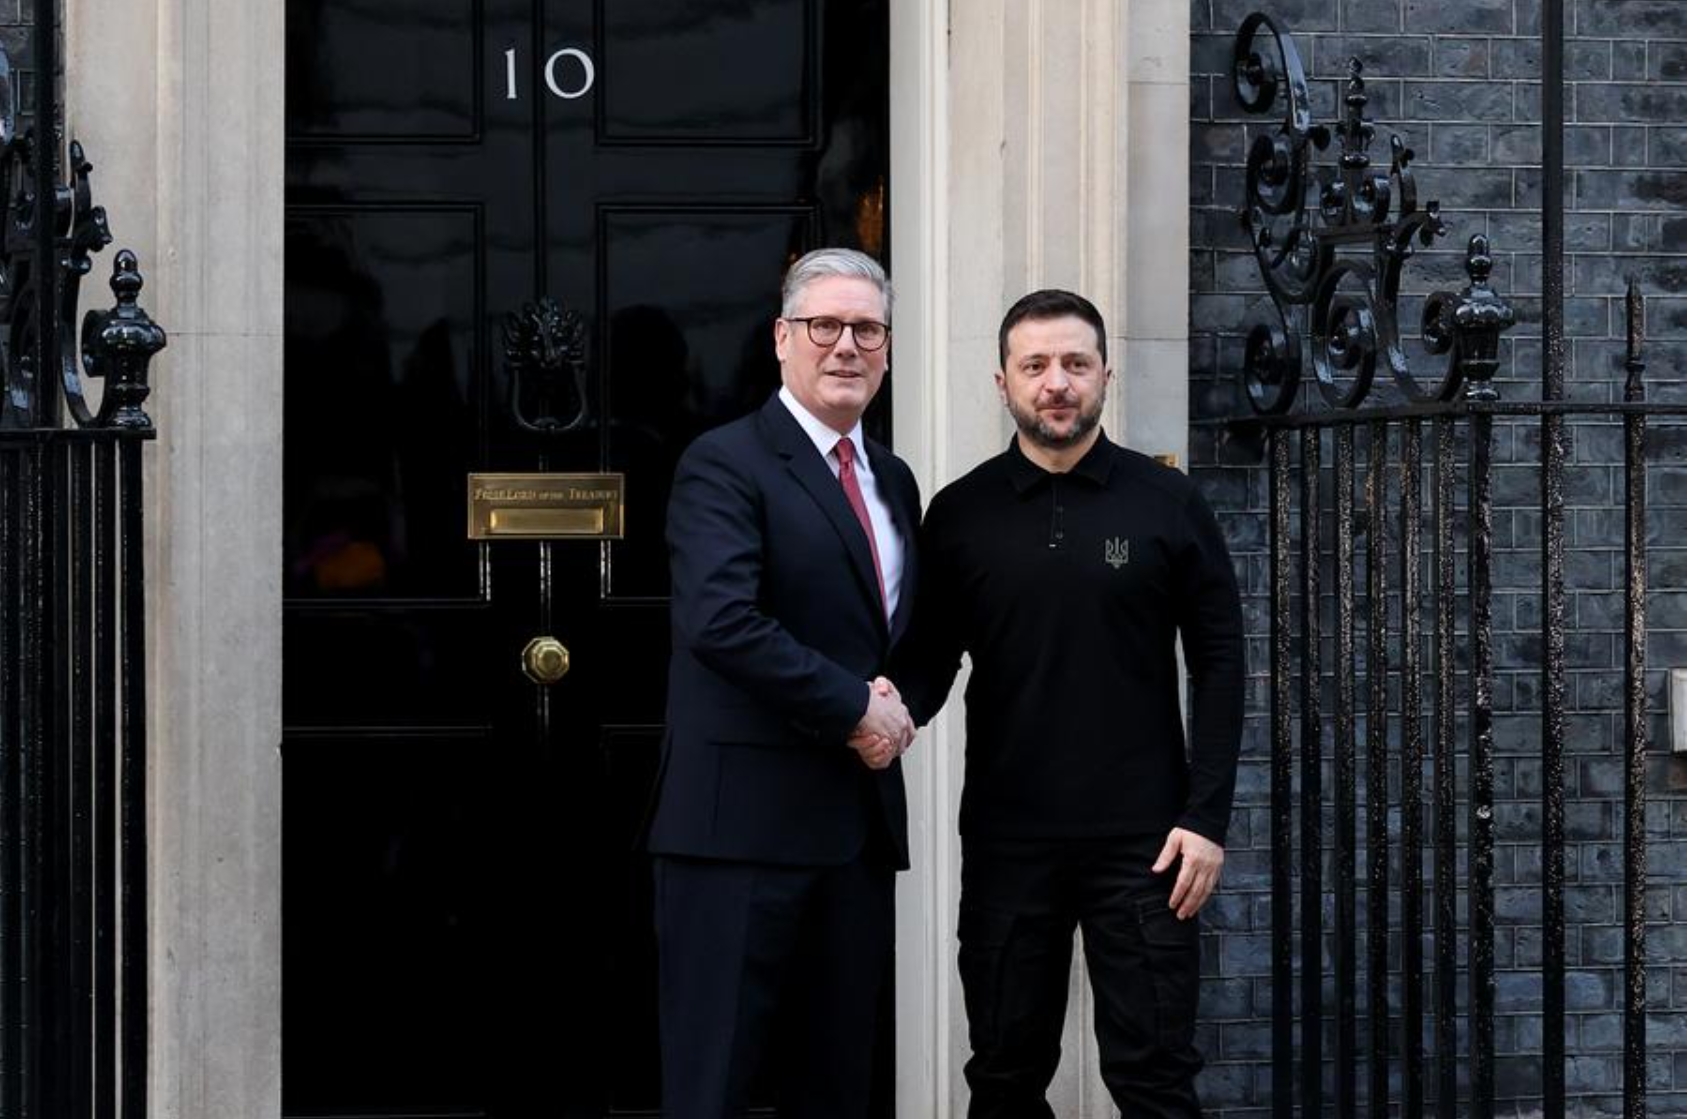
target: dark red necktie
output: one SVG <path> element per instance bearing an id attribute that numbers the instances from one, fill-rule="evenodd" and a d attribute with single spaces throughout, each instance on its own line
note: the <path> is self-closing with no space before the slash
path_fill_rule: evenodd
<path id="1" fill-rule="evenodd" d="M 839 462 L 839 479 L 847 500 L 865 533 L 869 544 L 881 595 L 882 609 L 886 609 L 888 605 L 883 572 L 872 522 L 854 468 L 855 447 L 849 438 L 840 440 L 835 449 Z"/>

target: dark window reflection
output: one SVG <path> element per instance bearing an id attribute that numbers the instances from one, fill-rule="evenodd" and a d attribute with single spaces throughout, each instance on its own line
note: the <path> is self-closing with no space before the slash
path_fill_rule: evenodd
<path id="1" fill-rule="evenodd" d="M 609 216 L 605 241 L 609 326 L 606 340 L 609 468 L 627 474 L 626 538 L 612 546 L 611 589 L 617 597 L 667 595 L 668 585 L 664 521 L 674 466 L 682 449 L 700 432 L 755 410 L 780 383 L 772 338 L 780 278 L 794 247 L 802 245 L 808 214 L 784 210 L 734 213 L 624 212 Z"/>
<path id="2" fill-rule="evenodd" d="M 614 140 L 692 139 L 715 142 L 726 138 L 803 140 L 809 133 L 809 0 L 764 0 L 726 4 L 681 0 L 644 0 L 603 5 L 603 84 L 605 131 Z"/>
<path id="3" fill-rule="evenodd" d="M 469 364 L 475 269 L 474 224 L 471 214 L 369 213 L 297 215 L 287 223 L 285 411 L 288 451 L 285 467 L 285 588 L 290 596 L 469 596 L 474 593 L 473 555 L 464 533 L 465 480 L 472 441 Z"/>
<path id="4" fill-rule="evenodd" d="M 478 37 L 465 32 L 474 26 L 474 0 L 288 0 L 286 7 L 287 128 L 290 136 L 375 136 L 396 137 L 465 136 L 475 131 L 474 53 Z"/>

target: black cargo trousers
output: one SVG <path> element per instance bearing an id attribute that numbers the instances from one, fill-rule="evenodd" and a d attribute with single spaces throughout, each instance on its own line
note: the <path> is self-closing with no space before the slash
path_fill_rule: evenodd
<path id="1" fill-rule="evenodd" d="M 1194 1044 L 1198 997 L 1199 956 L 1197 918 L 1180 921 L 1166 904 L 1179 864 L 1158 876 L 1149 871 L 1167 837 L 1157 835 L 1074 840 L 987 839 L 964 837 L 959 927 L 959 964 L 973 1053 L 964 1070 L 972 1093 L 968 1119 L 1053 1119 L 1045 1094 L 1059 1063 L 1074 931 L 1081 930 L 1093 998 L 1102 1077 L 1125 1119 L 1201 1116 L 1192 1081 L 1203 1064 Z"/>

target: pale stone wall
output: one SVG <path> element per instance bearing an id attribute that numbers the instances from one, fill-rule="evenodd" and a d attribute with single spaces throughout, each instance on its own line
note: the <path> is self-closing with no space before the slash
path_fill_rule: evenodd
<path id="1" fill-rule="evenodd" d="M 96 201 L 107 207 L 117 245 L 136 249 L 147 284 L 141 302 L 169 333 L 169 348 L 152 364 L 154 392 L 148 404 L 161 438 L 147 449 L 150 731 L 152 1113 L 161 1119 L 277 1115 L 280 1107 L 280 682 L 283 5 L 197 0 L 144 0 L 118 5 L 73 3 L 66 15 L 69 132 L 84 142 L 94 166 Z M 91 299 L 110 301 L 102 285 L 89 285 Z"/>

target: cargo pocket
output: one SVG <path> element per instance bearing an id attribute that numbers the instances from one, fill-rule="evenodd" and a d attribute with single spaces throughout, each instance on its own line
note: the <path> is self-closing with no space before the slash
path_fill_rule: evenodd
<path id="1" fill-rule="evenodd" d="M 962 984 L 971 1045 L 977 1051 L 996 1049 L 1003 988 L 1001 980 L 1014 920 L 1013 915 L 963 905 L 958 918 L 958 970 Z"/>
<path id="2" fill-rule="evenodd" d="M 1159 1047 L 1170 1054 L 1195 1054 L 1193 1050 L 1198 1002 L 1199 932 L 1197 919 L 1180 920 L 1168 906 L 1165 897 L 1156 896 L 1138 901 L 1138 915 L 1146 959 L 1151 973 L 1156 1013 L 1156 1037 Z"/>
<path id="3" fill-rule="evenodd" d="M 1009 914 L 990 910 L 965 908 L 959 920 L 959 962 L 974 1058 L 969 1065 L 970 1075 L 1028 1075 L 1025 1069 L 1047 1070 L 1052 1076 L 1060 1056 L 1060 1041 L 1072 954 L 1073 926 L 1049 915 Z"/>

